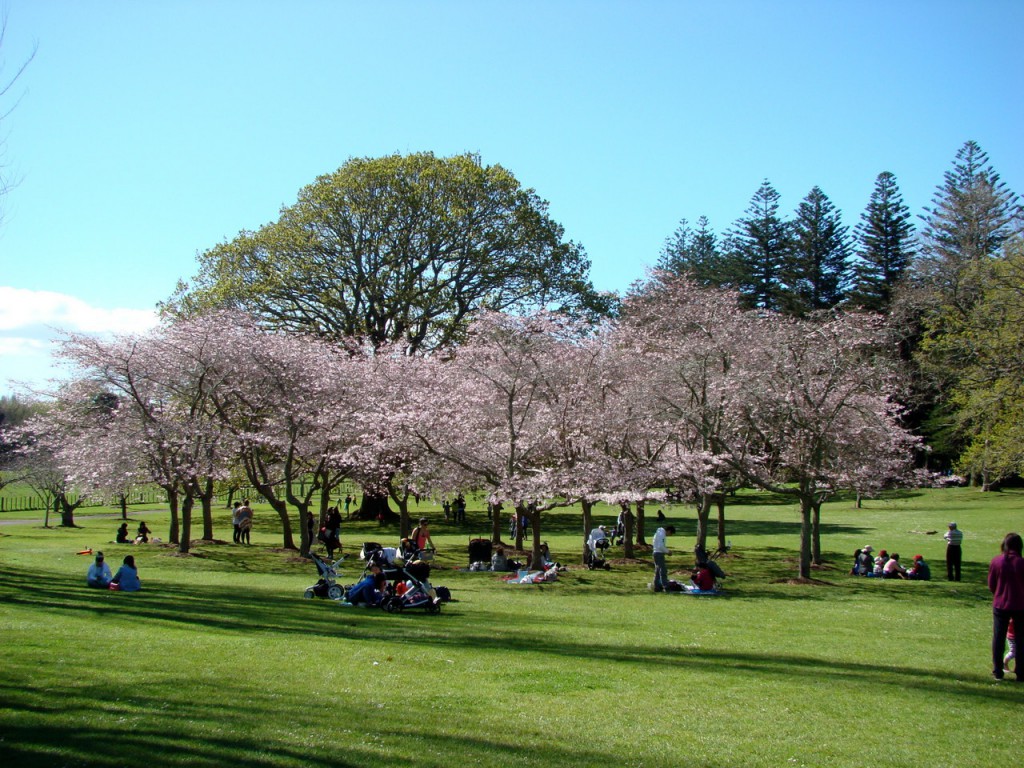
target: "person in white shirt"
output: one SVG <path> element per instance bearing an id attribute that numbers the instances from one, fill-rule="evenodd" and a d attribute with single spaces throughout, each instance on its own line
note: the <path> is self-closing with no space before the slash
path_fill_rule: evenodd
<path id="1" fill-rule="evenodd" d="M 103 552 L 97 552 L 95 562 L 89 566 L 87 574 L 87 585 L 91 587 L 104 589 L 108 588 L 112 578 L 112 574 L 110 568 L 105 562 Z"/>
<path id="2" fill-rule="evenodd" d="M 947 576 L 948 581 L 961 581 L 962 546 L 963 534 L 958 528 L 956 522 L 950 522 L 947 531 L 944 535 L 947 545 L 946 554 Z"/>
<path id="3" fill-rule="evenodd" d="M 666 540 L 667 536 L 675 534 L 674 526 L 670 526 L 660 527 L 655 531 L 652 550 L 655 568 L 653 587 L 654 592 L 662 592 L 667 590 L 668 581 L 666 559 L 669 552 Z"/>

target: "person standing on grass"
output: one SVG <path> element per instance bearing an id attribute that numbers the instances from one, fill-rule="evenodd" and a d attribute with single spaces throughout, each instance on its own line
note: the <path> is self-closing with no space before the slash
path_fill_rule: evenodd
<path id="1" fill-rule="evenodd" d="M 993 595 L 993 636 L 992 641 L 993 677 L 997 680 L 1002 680 L 1004 676 L 1004 654 L 1009 623 L 1013 621 L 1015 628 L 1021 626 L 1024 621 L 1024 559 L 1022 555 L 1023 543 L 1020 534 L 1010 532 L 1005 536 L 1001 546 L 1001 553 L 990 562 L 988 577 L 988 586 Z M 1024 675 L 1018 667 L 1016 674 L 1017 682 L 1024 682 Z"/>
<path id="2" fill-rule="evenodd" d="M 235 501 L 233 507 L 232 519 L 233 533 L 233 543 L 237 544 L 240 543 L 240 511 L 242 503 L 238 501 Z"/>
<path id="3" fill-rule="evenodd" d="M 251 529 L 253 520 L 253 512 L 248 499 L 244 499 L 241 506 L 238 511 L 239 529 L 239 536 L 238 543 L 243 544 L 250 544 Z"/>
<path id="4" fill-rule="evenodd" d="M 667 590 L 668 579 L 666 558 L 669 553 L 666 540 L 668 535 L 674 535 L 675 531 L 674 526 L 657 527 L 653 539 L 653 556 L 655 569 L 653 587 L 654 592 L 662 592 Z"/>
<path id="5" fill-rule="evenodd" d="M 955 522 L 948 523 L 948 531 L 943 535 L 947 543 L 946 555 L 947 577 L 948 581 L 961 581 L 962 545 L 963 533 L 958 528 Z"/>
<path id="6" fill-rule="evenodd" d="M 413 529 L 409 537 L 411 542 L 416 549 L 417 554 L 428 549 L 434 550 L 434 545 L 430 535 L 428 519 L 424 517 L 419 519 L 419 523 L 417 527 Z"/>

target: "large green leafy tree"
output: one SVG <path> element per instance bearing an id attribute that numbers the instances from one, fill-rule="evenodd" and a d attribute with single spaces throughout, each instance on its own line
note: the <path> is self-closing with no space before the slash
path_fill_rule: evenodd
<path id="1" fill-rule="evenodd" d="M 474 311 L 482 308 L 511 311 L 540 307 L 578 313 L 608 311 L 609 299 L 596 293 L 588 279 L 589 263 L 581 246 L 564 239 L 564 229 L 548 216 L 547 204 L 500 165 L 485 166 L 471 153 L 441 159 L 430 153 L 354 159 L 302 189 L 295 204 L 283 208 L 279 219 L 254 232 L 247 231 L 199 255 L 200 270 L 191 286 L 181 285 L 170 306 L 179 312 L 216 306 L 237 306 L 257 315 L 266 326 L 287 331 L 302 331 L 335 338 L 352 337 L 374 346 L 395 342 L 409 352 L 439 347 L 459 338 Z"/>
<path id="2" fill-rule="evenodd" d="M 773 310 L 780 309 L 785 291 L 781 280 L 783 267 L 789 258 L 792 248 L 791 226 L 779 216 L 779 194 L 766 179 L 752 198 L 743 218 L 738 220 L 728 235 L 723 273 L 728 276 L 729 283 L 740 292 L 742 301 L 747 307 Z"/>
<path id="3" fill-rule="evenodd" d="M 877 176 L 874 189 L 855 231 L 855 249 L 857 260 L 854 266 L 854 284 L 848 296 L 853 304 L 869 311 L 884 313 L 889 309 L 895 288 L 901 281 L 915 254 L 914 230 L 909 209 L 904 203 L 894 173 L 882 172 Z"/>
<path id="4" fill-rule="evenodd" d="M 973 379 L 967 372 L 975 363 L 984 335 L 976 333 L 978 310 L 987 311 L 993 267 L 1007 243 L 1020 231 L 1022 216 L 1018 197 L 1003 183 L 977 142 L 967 141 L 957 154 L 953 166 L 946 174 L 925 214 L 920 253 L 913 263 L 904 303 L 910 306 L 915 320 L 914 359 L 920 371 L 925 430 L 936 452 L 955 463 L 974 442 L 974 438 L 987 430 L 989 421 L 971 416 L 965 409 L 975 398 L 966 398 L 962 383 Z"/>
<path id="5" fill-rule="evenodd" d="M 817 310 L 833 308 L 842 300 L 847 283 L 850 266 L 850 242 L 847 225 L 842 225 L 841 214 L 821 188 L 815 186 L 798 206 L 792 226 L 792 245 L 782 269 L 787 291 L 783 298 L 785 308 L 790 314 L 803 315 Z"/>
<path id="6" fill-rule="evenodd" d="M 943 334 L 927 337 L 921 351 L 935 364 L 941 362 L 947 367 L 948 397 L 951 431 L 962 444 L 956 469 L 975 478 L 985 489 L 1007 477 L 1024 473 L 1024 243 L 1018 240 L 1007 244 L 1004 257 L 973 265 L 971 278 L 979 288 L 977 299 L 966 314 L 955 313 L 947 321 Z"/>

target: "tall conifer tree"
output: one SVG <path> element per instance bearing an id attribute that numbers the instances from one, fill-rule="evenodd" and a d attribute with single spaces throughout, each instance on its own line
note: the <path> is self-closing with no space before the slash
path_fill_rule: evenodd
<path id="1" fill-rule="evenodd" d="M 696 230 L 691 228 L 687 219 L 683 218 L 672 236 L 667 239 L 660 255 L 657 265 L 658 269 L 677 276 L 687 275 L 697 283 L 710 286 L 722 284 L 721 259 L 717 238 L 706 216 L 698 218 Z"/>
<path id="2" fill-rule="evenodd" d="M 850 253 L 849 228 L 842 224 L 840 212 L 821 189 L 815 186 L 798 206 L 792 228 L 792 246 L 783 271 L 783 278 L 787 288 L 784 298 L 784 309 L 798 315 L 835 306 L 841 301 L 848 281 Z"/>
<path id="3" fill-rule="evenodd" d="M 854 267 L 854 285 L 850 293 L 850 299 L 857 307 L 884 314 L 889 308 L 895 287 L 902 279 L 915 253 L 914 230 L 909 209 L 904 203 L 894 174 L 886 171 L 876 176 L 875 187 L 855 232 L 857 261 Z"/>
<path id="4" fill-rule="evenodd" d="M 752 198 L 744 218 L 739 219 L 728 236 L 727 251 L 723 272 L 732 284 L 741 294 L 744 303 L 750 307 L 776 310 L 781 307 L 784 290 L 780 275 L 791 251 L 792 245 L 790 224 L 780 218 L 778 214 L 780 195 L 766 179 Z"/>
<path id="5" fill-rule="evenodd" d="M 1003 244 L 1020 227 L 1022 211 L 1018 196 L 1008 188 L 990 164 L 987 155 L 975 141 L 967 141 L 957 153 L 952 169 L 944 173 L 944 183 L 938 187 L 931 206 L 922 217 L 924 224 L 920 257 L 915 265 L 920 281 L 946 305 L 961 313 L 968 312 L 978 296 L 978 287 L 970 275 L 980 263 L 998 254 Z"/>

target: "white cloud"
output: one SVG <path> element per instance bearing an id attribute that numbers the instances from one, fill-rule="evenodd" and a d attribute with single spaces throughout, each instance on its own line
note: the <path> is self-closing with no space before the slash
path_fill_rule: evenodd
<path id="1" fill-rule="evenodd" d="M 106 309 L 95 307 L 75 297 L 59 293 L 0 286 L 0 331 L 8 331 L 40 325 L 58 328 L 63 330 L 90 333 L 120 333 L 144 331 L 157 323 L 156 311 L 120 308 Z"/>
<path id="2" fill-rule="evenodd" d="M 67 370 L 52 359 L 53 341 L 61 330 L 99 335 L 145 332 L 157 324 L 156 311 L 122 308 L 107 309 L 95 307 L 76 297 L 58 293 L 0 286 L 0 394 L 24 388 L 33 389 L 45 388 L 47 380 L 66 377 Z"/>

